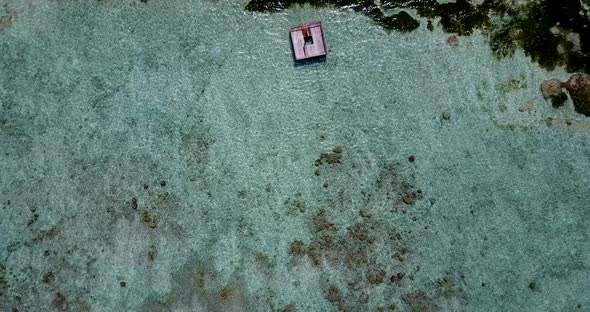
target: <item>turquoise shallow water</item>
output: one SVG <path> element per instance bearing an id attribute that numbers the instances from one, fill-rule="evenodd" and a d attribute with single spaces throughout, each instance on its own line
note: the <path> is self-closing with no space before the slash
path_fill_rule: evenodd
<path id="1" fill-rule="evenodd" d="M 544 79 L 569 77 L 561 68 L 548 73 L 519 52 L 514 57 L 498 60 L 492 55 L 484 34 L 460 37 L 458 47 L 450 47 L 442 30 L 427 31 L 425 22 L 412 34 L 388 33 L 358 13 L 326 8 L 298 7 L 274 14 L 245 13 L 244 2 L 216 1 L 3 1 L 0 30 L 0 308 L 6 311 L 386 311 L 438 311 L 585 311 L 590 309 L 590 167 L 590 119 L 574 112 L 571 102 L 556 110 L 540 96 L 539 85 Z M 288 41 L 289 25 L 321 19 L 330 51 L 325 61 L 295 66 Z"/>

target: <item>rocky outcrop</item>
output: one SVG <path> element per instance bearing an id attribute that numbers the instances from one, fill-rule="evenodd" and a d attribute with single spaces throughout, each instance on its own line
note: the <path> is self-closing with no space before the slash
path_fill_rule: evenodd
<path id="1" fill-rule="evenodd" d="M 545 99 L 550 99 L 554 107 L 559 107 L 563 105 L 567 99 L 567 95 L 562 89 L 562 82 L 556 79 L 549 80 L 545 80 L 541 85 L 541 91 Z"/>
<path id="2" fill-rule="evenodd" d="M 573 74 L 567 82 L 563 83 L 562 86 L 567 89 L 573 102 L 576 112 L 583 114 L 590 117 L 590 76 L 582 74 Z"/>

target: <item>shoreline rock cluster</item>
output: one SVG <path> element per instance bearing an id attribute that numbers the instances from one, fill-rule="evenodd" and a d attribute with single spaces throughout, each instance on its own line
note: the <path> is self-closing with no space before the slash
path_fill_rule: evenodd
<path id="1" fill-rule="evenodd" d="M 564 90 L 568 92 L 571 99 L 574 105 L 575 111 L 590 117 L 590 75 L 580 74 L 574 74 L 565 82 L 555 79 L 545 80 L 541 85 L 541 91 L 545 99 L 551 100 L 552 105 L 555 107 L 559 107 L 563 105 L 567 99 L 567 95 Z"/>

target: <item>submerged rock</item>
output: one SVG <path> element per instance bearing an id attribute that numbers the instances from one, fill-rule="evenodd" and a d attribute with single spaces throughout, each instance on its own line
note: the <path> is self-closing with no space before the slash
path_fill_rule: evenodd
<path id="1" fill-rule="evenodd" d="M 447 38 L 447 44 L 453 48 L 458 46 L 459 44 L 459 39 L 456 35 L 452 35 Z"/>
<path id="2" fill-rule="evenodd" d="M 567 99 L 567 95 L 562 89 L 562 82 L 556 79 L 549 80 L 545 80 L 541 85 L 541 89 L 544 99 L 550 99 L 554 107 L 558 107 L 563 105 Z"/>
<path id="3" fill-rule="evenodd" d="M 576 111 L 587 116 L 590 116 L 590 76 L 581 74 L 573 74 L 567 82 L 563 83 L 563 87 L 567 89 L 571 97 Z"/>

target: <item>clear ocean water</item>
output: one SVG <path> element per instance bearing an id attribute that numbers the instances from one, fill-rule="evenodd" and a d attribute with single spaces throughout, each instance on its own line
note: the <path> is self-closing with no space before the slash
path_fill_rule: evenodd
<path id="1" fill-rule="evenodd" d="M 544 79 L 568 80 L 569 74 L 562 67 L 548 72 L 522 53 L 499 59 L 492 53 L 485 32 L 459 37 L 456 46 L 448 44 L 449 34 L 436 27 L 430 32 L 424 22 L 412 33 L 388 32 L 360 13 L 327 7 L 298 6 L 273 14 L 245 12 L 246 1 L 206 0 L 100 0 L 0 0 L 0 311 L 562 311 L 590 311 L 590 118 L 575 112 L 571 102 L 554 109 L 538 89 Z M 289 26 L 321 19 L 329 51 L 326 60 L 295 65 L 289 41 Z"/>

